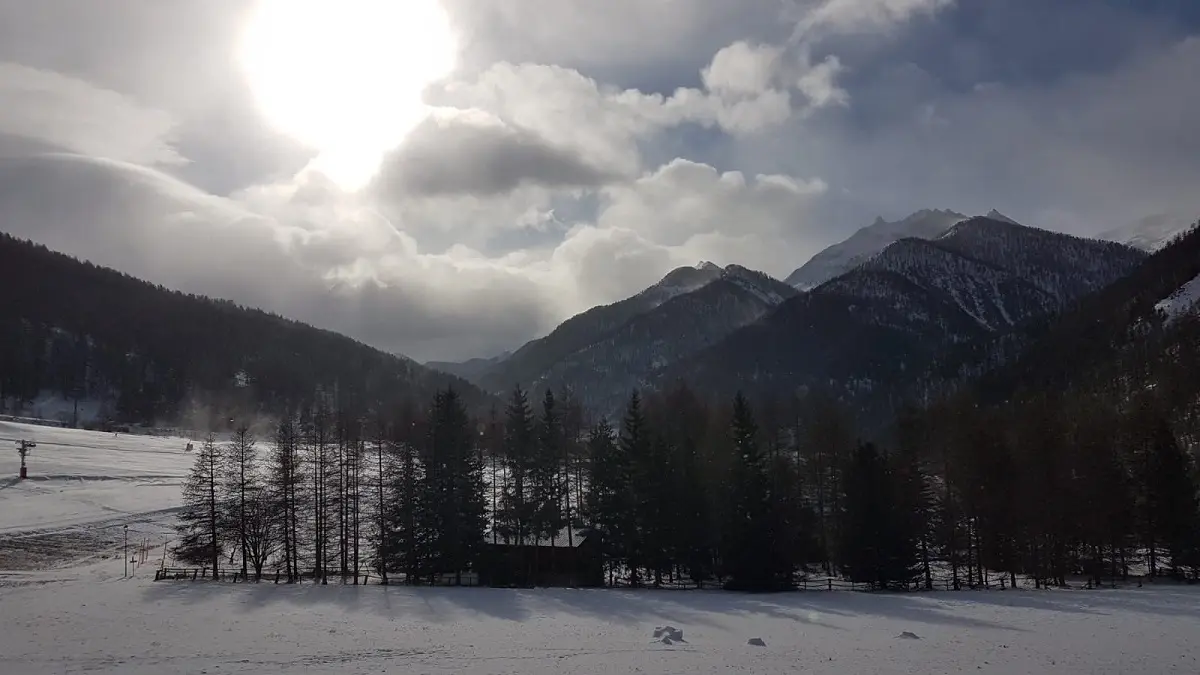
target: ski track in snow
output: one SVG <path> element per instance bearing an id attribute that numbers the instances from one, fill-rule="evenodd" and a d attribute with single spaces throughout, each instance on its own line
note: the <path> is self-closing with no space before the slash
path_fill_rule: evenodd
<path id="1" fill-rule="evenodd" d="M 30 459 L 31 476 L 46 467 L 45 480 L 0 481 L 0 518 L 7 529 L 0 535 L 0 675 L 216 673 L 236 675 L 298 673 L 353 675 L 387 672 L 470 675 L 783 673 L 876 675 L 880 673 L 1089 674 L 1200 672 L 1200 588 L 1168 585 L 1122 590 L 989 591 L 918 594 L 827 592 L 751 595 L 713 591 L 441 588 L 154 582 L 155 551 L 125 579 L 120 537 L 128 524 L 131 539 L 165 534 L 178 504 L 178 487 L 165 485 L 185 474 L 193 456 L 180 451 L 181 439 L 152 439 L 0 424 L 0 437 L 37 433 L 38 447 Z M 32 565 L 17 555 L 18 569 L 5 563 L 4 553 L 23 547 L 41 550 L 45 564 Z M 688 640 L 668 645 L 654 639 L 654 628 L 667 625 L 682 628 Z M 16 470 L 15 450 L 0 456 L 0 475 Z M 71 505 L 66 524 L 46 497 Z M 765 647 L 747 646 L 749 638 L 762 638 Z"/>

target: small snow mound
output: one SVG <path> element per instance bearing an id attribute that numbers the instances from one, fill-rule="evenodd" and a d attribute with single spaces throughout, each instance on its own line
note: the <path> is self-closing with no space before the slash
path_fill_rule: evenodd
<path id="1" fill-rule="evenodd" d="M 748 640 L 747 645 L 754 646 L 765 647 L 766 645 L 764 641 L 761 638 L 755 637 Z"/>
<path id="2" fill-rule="evenodd" d="M 898 635 L 896 639 L 902 639 L 917 640 L 922 639 L 914 633 L 906 631 Z"/>
<path id="3" fill-rule="evenodd" d="M 674 642 L 685 642 L 683 638 L 683 630 L 667 625 L 669 626 L 656 627 L 654 631 L 654 637 L 656 640 L 660 639 L 665 644 L 670 644 Z"/>

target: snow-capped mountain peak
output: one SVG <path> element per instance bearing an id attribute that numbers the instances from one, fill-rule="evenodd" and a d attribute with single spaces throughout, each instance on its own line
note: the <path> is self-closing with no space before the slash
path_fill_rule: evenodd
<path id="1" fill-rule="evenodd" d="M 1177 213 L 1164 213 L 1145 217 L 1131 224 L 1109 230 L 1098 235 L 1099 239 L 1121 243 L 1149 252 L 1157 251 L 1165 246 L 1178 235 L 1189 230 L 1198 223 L 1195 215 L 1187 217 Z"/>
<path id="2" fill-rule="evenodd" d="M 710 262 L 705 261 L 700 263 L 697 267 L 685 266 L 674 269 L 666 275 L 657 283 L 647 288 L 638 295 L 649 301 L 650 306 L 654 306 L 682 294 L 691 292 L 720 277 L 723 273 L 722 268 Z"/>
<path id="3" fill-rule="evenodd" d="M 906 238 L 933 239 L 967 216 L 950 210 L 923 209 L 893 223 L 879 217 L 870 225 L 860 229 L 847 239 L 821 251 L 787 278 L 786 283 L 800 290 L 808 290 L 852 269 L 896 241 Z"/>

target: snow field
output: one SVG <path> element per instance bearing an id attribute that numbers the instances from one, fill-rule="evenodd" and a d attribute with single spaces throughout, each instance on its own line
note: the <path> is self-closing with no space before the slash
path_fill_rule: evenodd
<path id="1" fill-rule="evenodd" d="M 306 586 L 157 582 L 143 576 L 129 581 L 71 581 L 0 589 L 0 673 L 34 675 L 87 672 L 145 675 L 161 673 L 337 673 L 347 675 L 387 672 L 480 674 L 725 673 L 992 673 L 1196 673 L 1200 654 L 1200 595 L 1194 588 L 1164 587 L 1119 591 L 1024 591 L 920 594 L 813 593 L 754 596 L 720 592 Z M 667 645 L 654 638 L 654 629 L 666 625 L 685 631 L 686 642 Z M 762 648 L 746 644 L 754 636 L 766 642 Z"/>
<path id="2" fill-rule="evenodd" d="M 910 593 L 811 592 L 753 596 L 719 591 L 690 591 L 364 587 L 152 581 L 159 548 L 125 580 L 120 539 L 127 524 L 131 539 L 166 537 L 179 499 L 179 484 L 195 456 L 182 452 L 187 440 L 109 434 L 0 423 L 0 477 L 15 476 L 19 462 L 12 441 L 24 437 L 39 443 L 29 458 L 30 481 L 0 480 L 0 675 L 209 673 L 269 675 L 275 673 L 559 674 L 654 673 L 784 673 L 873 675 L 879 673 L 1091 674 L 1200 672 L 1200 587 L 1162 585 L 1137 589 Z M 678 628 L 684 641 L 655 639 L 655 628 Z"/>
<path id="3" fill-rule="evenodd" d="M 147 538 L 160 547 L 167 535 L 180 501 L 180 485 L 191 466 L 193 454 L 184 452 L 187 439 L 107 433 L 0 422 L 0 571 L 53 569 L 116 554 L 124 538 L 123 526 L 127 525 L 132 546 Z M 20 463 L 15 442 L 22 439 L 36 442 L 27 459 L 29 479 L 17 480 Z"/>

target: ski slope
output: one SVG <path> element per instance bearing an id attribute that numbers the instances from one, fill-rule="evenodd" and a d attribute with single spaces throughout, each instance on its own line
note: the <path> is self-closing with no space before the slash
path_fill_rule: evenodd
<path id="1" fill-rule="evenodd" d="M 180 500 L 180 484 L 190 468 L 193 455 L 184 451 L 187 439 L 106 433 L 0 422 L 0 570 L 32 570 L 57 568 L 115 553 L 118 539 L 123 546 L 126 525 L 134 542 L 150 537 L 161 545 Z M 20 460 L 15 447 L 19 439 L 36 442 L 27 459 L 28 479 L 18 480 Z"/>
<path id="2" fill-rule="evenodd" d="M 31 438 L 39 443 L 29 461 L 31 480 L 0 484 L 0 675 L 219 673 L 230 675 L 410 673 L 472 675 L 598 675 L 610 673 L 880 674 L 884 673 L 1089 674 L 1200 672 L 1200 587 L 1166 585 L 1118 590 L 992 591 L 916 594 L 817 592 L 754 596 L 716 591 L 537 590 L 153 582 L 159 548 L 126 579 L 120 536 L 127 524 L 132 536 L 165 535 L 178 505 L 178 484 L 193 459 L 181 450 L 187 441 L 0 424 L 0 439 Z M 682 643 L 655 640 L 655 628 L 668 625 L 683 630 Z M 16 449 L 0 456 L 0 472 L 16 475 Z M 40 542 L 44 556 L 31 555 L 29 542 Z M 758 637 L 766 646 L 747 644 Z"/>

